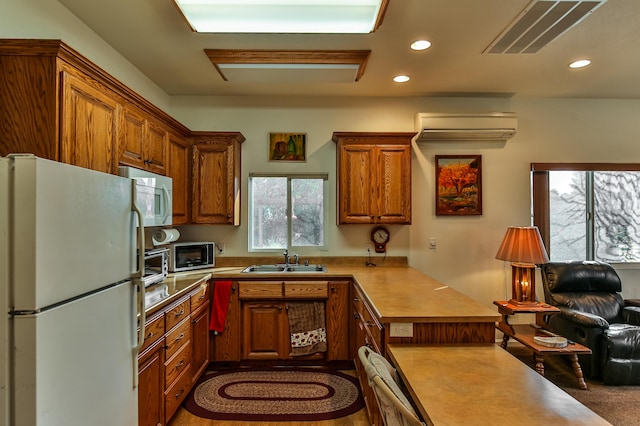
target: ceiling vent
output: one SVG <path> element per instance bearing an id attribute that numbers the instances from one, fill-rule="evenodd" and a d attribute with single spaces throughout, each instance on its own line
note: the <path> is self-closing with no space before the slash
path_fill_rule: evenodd
<path id="1" fill-rule="evenodd" d="M 486 113 L 417 113 L 415 119 L 415 130 L 419 133 L 415 142 L 440 142 L 463 141 L 475 141 L 504 142 L 515 135 L 517 128 L 517 118 L 514 112 L 490 112 Z"/>
<path id="2" fill-rule="evenodd" d="M 608 0 L 582 1 L 559 0 L 555 1 L 535 0 L 528 5 L 518 17 L 487 47 L 483 53 L 504 54 L 535 53 L 552 41 L 574 26 L 607 1 Z"/>

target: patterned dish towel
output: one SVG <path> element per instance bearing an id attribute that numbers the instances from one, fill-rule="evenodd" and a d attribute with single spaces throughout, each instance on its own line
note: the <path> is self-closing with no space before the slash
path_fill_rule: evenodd
<path id="1" fill-rule="evenodd" d="M 291 337 L 291 341 L 292 351 L 291 356 L 296 356 L 307 355 L 319 352 L 326 352 L 327 348 L 327 343 L 325 317 L 325 306 L 324 302 L 295 302 L 293 303 L 287 303 Z"/>

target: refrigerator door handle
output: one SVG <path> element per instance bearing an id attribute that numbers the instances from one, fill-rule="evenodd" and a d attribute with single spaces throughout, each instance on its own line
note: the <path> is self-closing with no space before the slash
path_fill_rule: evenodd
<path id="1" fill-rule="evenodd" d="M 137 312 L 132 322 L 134 330 L 134 336 L 137 330 L 137 322 L 139 322 L 140 326 L 139 335 L 138 333 L 136 344 L 133 348 L 133 386 L 135 389 L 138 385 L 138 355 L 144 343 L 144 337 L 146 333 L 146 321 L 145 288 L 144 282 L 140 280 L 134 280 L 133 283 L 135 293 L 133 298 L 134 306 L 134 311 L 138 311 L 139 308 L 139 317 Z M 139 321 L 135 321 L 136 316 Z M 139 299 L 134 296 L 138 295 Z"/>

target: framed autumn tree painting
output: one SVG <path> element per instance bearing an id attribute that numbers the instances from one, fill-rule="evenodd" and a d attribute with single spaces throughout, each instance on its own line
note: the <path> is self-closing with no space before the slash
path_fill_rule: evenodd
<path id="1" fill-rule="evenodd" d="M 436 171 L 436 215 L 482 215 L 481 160 L 481 155 L 435 155 Z"/>

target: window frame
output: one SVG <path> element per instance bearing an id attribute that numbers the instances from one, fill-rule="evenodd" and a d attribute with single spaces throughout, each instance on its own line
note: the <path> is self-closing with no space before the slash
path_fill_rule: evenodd
<path id="1" fill-rule="evenodd" d="M 248 252 L 275 253 L 279 253 L 283 250 L 288 250 L 291 252 L 328 251 L 328 219 L 329 209 L 327 203 L 329 195 L 329 177 L 328 173 L 319 172 L 317 173 L 288 173 L 266 172 L 250 172 L 248 178 Z M 281 248 L 253 248 L 253 178 L 287 178 L 287 247 Z M 291 210 L 292 198 L 291 194 L 292 180 L 296 179 L 322 179 L 323 183 L 322 187 L 323 195 L 323 236 L 324 244 L 321 246 L 292 246 L 292 231 Z"/>
<path id="2" fill-rule="evenodd" d="M 549 188 L 549 172 L 554 171 L 609 172 L 614 171 L 640 172 L 640 164 L 632 163 L 530 163 L 531 193 L 531 218 L 533 225 L 538 227 L 545 247 L 550 257 L 551 256 L 549 244 L 550 240 L 550 211 Z M 593 251 L 593 232 L 587 232 L 587 247 L 589 252 L 586 257 L 594 258 Z M 590 228 L 593 229 L 593 216 L 586 220 L 591 223 Z M 624 262 L 623 264 L 632 264 L 638 262 Z"/>

